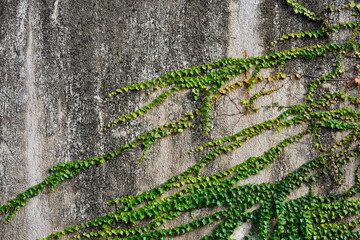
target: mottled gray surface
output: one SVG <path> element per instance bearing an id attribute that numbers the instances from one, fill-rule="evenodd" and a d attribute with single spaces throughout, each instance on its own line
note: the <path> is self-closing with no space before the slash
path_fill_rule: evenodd
<path id="1" fill-rule="evenodd" d="M 48 168 L 61 162 L 72 161 L 102 154 L 163 123 L 175 120 L 194 107 L 188 93 L 184 92 L 175 94 L 160 107 L 150 111 L 148 115 L 131 122 L 117 126 L 94 139 L 98 130 L 122 114 L 142 106 L 143 94 L 131 93 L 116 97 L 103 106 L 102 101 L 109 92 L 121 86 L 151 79 L 167 72 L 213 61 L 227 56 L 236 57 L 256 56 L 264 53 L 270 42 L 285 33 L 320 27 L 301 16 L 295 16 L 282 0 L 196 0 L 116 1 L 42 0 L 0 0 L 0 142 L 0 205 L 48 176 Z M 60 184 L 54 193 L 45 193 L 28 201 L 27 205 L 18 212 L 8 225 L 0 224 L 0 239 L 33 239 L 42 237 L 71 225 L 84 223 L 114 209 L 105 207 L 103 203 L 116 197 L 137 194 L 156 186 L 195 163 L 199 156 L 195 155 L 179 160 L 180 156 L 195 146 L 209 139 L 234 133 L 242 128 L 275 116 L 279 114 L 278 110 L 262 108 L 257 114 L 231 118 L 223 116 L 215 120 L 211 137 L 206 137 L 199 131 L 191 134 L 187 130 L 181 135 L 168 138 L 154 145 L 141 164 L 135 160 L 141 155 L 139 150 L 126 153 L 101 166 L 90 169 L 71 180 Z M 301 127 L 290 129 L 286 134 L 271 132 L 254 139 L 232 154 L 222 157 L 210 164 L 204 173 L 209 173 L 233 166 L 251 156 L 258 155 L 286 137 L 300 131 Z M 311 158 L 314 153 L 308 146 L 310 139 L 304 139 L 301 143 L 295 144 L 285 152 L 279 161 L 256 176 L 248 179 L 243 184 L 278 180 Z M 284 106 L 302 102 L 306 83 L 299 81 L 287 85 L 273 95 L 261 98 L 257 105 L 262 106 L 275 101 Z M 306 64 L 299 60 L 286 67 L 286 71 L 313 74 L 328 69 L 329 65 Z M 220 113 L 232 113 L 237 110 L 229 101 L 220 101 L 213 108 Z M 333 1 L 309 1 L 301 1 L 312 10 L 317 11 Z M 315 42 L 305 41 L 279 44 L 280 48 L 289 48 Z M 181 239 L 199 239 L 202 234 L 212 230 L 208 228 L 193 233 Z M 250 228 L 244 225 L 235 232 L 233 238 L 240 239 Z M 247 98 L 245 91 L 238 91 L 231 96 L 237 98 Z M 293 197 L 306 193 L 307 189 L 300 189 Z M 272 73 L 268 71 L 262 74 L 268 76 Z"/>

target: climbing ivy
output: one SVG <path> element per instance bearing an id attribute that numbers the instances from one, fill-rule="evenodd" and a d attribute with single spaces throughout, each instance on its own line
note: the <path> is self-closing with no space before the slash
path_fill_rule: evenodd
<path id="1" fill-rule="evenodd" d="M 258 239 L 360 239 L 360 232 L 356 231 L 359 227 L 360 200 L 353 197 L 360 192 L 359 164 L 356 170 L 354 184 L 340 194 L 323 196 L 315 195 L 313 188 L 322 178 L 329 177 L 339 186 L 342 182 L 346 165 L 354 161 L 360 152 L 358 144 L 360 115 L 360 99 L 341 90 L 330 92 L 318 91 L 320 86 L 329 81 L 338 80 L 345 73 L 342 69 L 343 58 L 349 58 L 359 62 L 360 56 L 356 39 L 360 25 L 360 21 L 343 22 L 329 27 L 326 15 L 334 11 L 351 10 L 354 17 L 359 18 L 360 4 L 350 3 L 338 8 L 331 6 L 324 9 L 322 17 L 318 17 L 295 0 L 286 0 L 287 5 L 291 7 L 296 14 L 304 15 L 312 21 L 322 22 L 325 26 L 318 30 L 290 33 L 278 38 L 273 44 L 293 38 L 315 38 L 326 37 L 344 30 L 351 30 L 353 34 L 343 43 L 337 43 L 327 39 L 324 43 L 281 51 L 274 51 L 263 56 L 243 58 L 226 58 L 202 65 L 169 73 L 155 79 L 122 87 L 110 93 L 104 101 L 116 101 L 115 96 L 130 91 L 143 91 L 149 94 L 156 91 L 162 92 L 151 103 L 116 119 L 101 130 L 98 134 L 104 134 L 109 129 L 122 122 L 130 121 L 148 112 L 177 91 L 190 90 L 195 101 L 199 101 L 199 107 L 181 117 L 179 120 L 167 123 L 148 132 L 104 155 L 88 159 L 62 163 L 50 168 L 50 175 L 42 182 L 30 188 L 0 207 L 0 212 L 5 218 L 5 223 L 9 222 L 18 210 L 26 204 L 27 200 L 38 195 L 48 186 L 53 192 L 59 183 L 72 178 L 87 169 L 115 159 L 122 153 L 141 146 L 143 153 L 138 162 L 142 160 L 153 143 L 171 135 L 180 134 L 186 129 L 197 128 L 200 124 L 205 134 L 209 134 L 212 124 L 211 117 L 213 105 L 221 98 L 228 97 L 231 92 L 243 89 L 249 92 L 261 82 L 272 87 L 268 90 L 263 89 L 239 102 L 245 110 L 244 114 L 251 114 L 260 110 L 254 106 L 258 99 L 281 89 L 284 84 L 295 80 L 300 81 L 307 77 L 297 73 L 284 73 L 283 66 L 288 62 L 295 59 L 314 61 L 322 57 L 336 57 L 331 72 L 322 74 L 309 82 L 303 103 L 293 106 L 280 106 L 276 103 L 267 107 L 277 107 L 280 111 L 278 116 L 240 130 L 234 134 L 210 141 L 189 151 L 188 155 L 194 152 L 203 152 L 203 157 L 194 165 L 183 172 L 172 177 L 161 185 L 138 195 L 114 199 L 105 204 L 118 206 L 116 211 L 81 225 L 68 227 L 62 231 L 54 233 L 43 239 L 54 239 L 69 235 L 74 239 L 162 239 L 186 233 L 210 224 L 214 224 L 214 231 L 202 239 L 229 239 L 237 227 L 246 222 L 251 223 L 252 227 L 246 239 L 254 237 Z M 240 185 L 241 181 L 258 173 L 276 161 L 280 154 L 292 143 L 301 141 L 306 136 L 311 137 L 313 146 L 319 155 L 278 181 L 270 183 Z M 245 161 L 230 168 L 211 175 L 201 174 L 201 170 L 215 159 L 242 147 L 244 143 L 255 137 L 274 130 L 278 131 L 301 125 L 303 130 L 283 140 L 259 156 L 252 156 Z M 198 209 L 221 207 L 221 210 L 174 227 L 169 227 L 166 223 L 180 216 Z M 326 148 L 321 142 L 322 137 L 321 132 L 325 131 L 342 132 L 347 136 Z M 289 194 L 302 186 L 309 187 L 309 194 L 292 200 L 288 200 Z M 360 65 L 356 64 L 354 71 L 356 75 L 348 82 L 356 87 L 360 84 Z M 268 78 L 261 76 L 261 69 L 273 69 L 277 67 L 281 69 Z M 242 74 L 252 72 L 252 77 L 239 80 Z M 280 87 L 273 87 L 274 82 L 282 82 Z"/>

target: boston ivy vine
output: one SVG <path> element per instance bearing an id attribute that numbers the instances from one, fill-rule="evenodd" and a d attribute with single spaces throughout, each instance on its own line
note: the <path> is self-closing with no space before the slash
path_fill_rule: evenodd
<path id="1" fill-rule="evenodd" d="M 360 192 L 360 176 L 357 168 L 354 185 L 337 195 L 320 196 L 314 195 L 313 185 L 326 176 L 330 176 L 336 184 L 341 184 L 344 168 L 349 162 L 353 162 L 360 152 L 357 140 L 360 136 L 360 123 L 359 99 L 342 91 L 318 93 L 319 86 L 329 81 L 336 80 L 343 74 L 342 61 L 344 57 L 359 61 L 358 44 L 355 39 L 360 27 L 360 21 L 344 22 L 330 26 L 326 17 L 330 12 L 347 10 L 358 20 L 360 9 L 360 4 L 350 3 L 338 8 L 330 6 L 323 10 L 323 16 L 319 17 L 294 0 L 286 0 L 287 5 L 293 9 L 296 14 L 300 14 L 314 21 L 323 22 L 324 27 L 318 30 L 290 33 L 279 38 L 272 45 L 293 38 L 319 38 L 335 34 L 343 30 L 352 30 L 351 36 L 343 43 L 332 42 L 282 51 L 277 51 L 259 57 L 239 58 L 227 58 L 202 65 L 169 73 L 152 80 L 125 86 L 115 90 L 108 95 L 105 102 L 111 100 L 115 95 L 124 94 L 129 91 L 144 91 L 150 94 L 155 91 L 163 91 L 159 96 L 145 106 L 118 118 L 101 130 L 99 135 L 121 122 L 129 121 L 146 113 L 151 109 L 161 104 L 171 95 L 186 88 L 191 91 L 194 101 L 200 101 L 200 107 L 182 116 L 179 120 L 167 123 L 148 132 L 102 156 L 77 161 L 62 163 L 50 169 L 50 175 L 42 182 L 30 188 L 0 207 L 0 212 L 5 218 L 5 223 L 9 222 L 18 210 L 26 204 L 27 200 L 39 194 L 48 186 L 53 192 L 59 183 L 72 178 L 87 169 L 104 163 L 129 150 L 142 146 L 143 155 L 137 160 L 141 161 L 153 143 L 171 135 L 178 134 L 189 128 L 195 128 L 200 124 L 205 134 L 209 134 L 211 126 L 211 117 L 212 106 L 220 99 L 241 88 L 245 88 L 249 91 L 260 82 L 267 81 L 270 85 L 275 81 L 287 82 L 305 77 L 297 73 L 287 73 L 280 71 L 267 78 L 260 76 L 260 70 L 284 66 L 288 61 L 301 58 L 311 62 L 322 56 L 337 56 L 332 71 L 314 79 L 308 85 L 304 102 L 295 106 L 289 106 L 276 117 L 243 129 L 235 134 L 208 142 L 191 150 L 188 154 L 203 151 L 205 156 L 187 170 L 170 178 L 163 184 L 141 194 L 112 200 L 106 205 L 118 204 L 117 211 L 81 225 L 69 227 L 60 232 L 54 233 L 44 239 L 54 239 L 66 236 L 76 239 L 165 239 L 171 236 L 180 235 L 213 223 L 218 223 L 214 231 L 203 239 L 229 239 L 237 227 L 246 222 L 252 223 L 251 231 L 245 239 L 249 239 L 254 236 L 260 239 L 360 239 L 359 226 L 360 200 L 353 197 Z M 305 126 L 304 130 L 285 139 L 259 156 L 254 156 L 228 169 L 209 176 L 201 175 L 201 170 L 214 159 L 242 147 L 245 142 L 268 131 L 284 129 L 298 125 Z M 240 181 L 258 173 L 276 161 L 278 156 L 292 143 L 301 141 L 306 136 L 311 136 L 313 145 L 319 156 L 307 162 L 278 182 L 257 184 L 239 185 Z M 205 208 L 213 208 L 223 206 L 219 211 L 175 227 L 166 227 L 165 223 L 193 210 Z M 247 113 L 256 112 L 255 101 L 280 89 L 272 87 L 269 91 L 263 89 L 241 102 Z M 322 130 L 345 132 L 346 136 L 326 149 L 320 142 Z M 289 194 L 302 186 L 308 186 L 310 190 L 307 195 L 293 200 L 287 200 Z M 354 70 L 353 85 L 360 85 L 360 64 Z M 254 72 L 250 79 L 238 80 L 239 76 L 250 71 Z M 248 211 L 256 205 L 260 206 L 256 210 Z"/>

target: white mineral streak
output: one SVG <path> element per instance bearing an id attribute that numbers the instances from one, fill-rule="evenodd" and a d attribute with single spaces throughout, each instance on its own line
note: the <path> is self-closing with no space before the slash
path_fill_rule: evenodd
<path id="1" fill-rule="evenodd" d="M 259 0 L 254 0 L 250 1 L 246 0 L 234 0 L 230 2 L 229 8 L 230 12 L 229 21 L 229 45 L 227 51 L 227 56 L 237 58 L 252 56 L 257 56 L 261 54 L 262 50 L 260 46 L 260 42 L 259 31 L 257 31 L 258 23 L 259 16 L 258 11 Z M 250 232 L 251 224 L 246 223 L 239 226 L 230 237 L 232 239 L 242 239 Z M 254 150 L 249 148 L 247 152 L 251 152 Z M 242 153 L 247 150 L 241 150 Z M 233 158 L 237 158 L 237 156 L 233 156 Z M 264 181 L 264 178 L 256 181 L 260 180 Z"/>
<path id="2" fill-rule="evenodd" d="M 39 122 L 41 115 L 41 109 L 39 109 L 35 81 L 35 76 L 36 70 L 35 66 L 34 33 L 34 26 L 35 22 L 32 2 L 24 1 L 20 6 L 19 13 L 23 19 L 22 24 L 27 24 L 26 28 L 21 27 L 19 31 L 25 31 L 26 39 L 26 47 L 24 67 L 24 79 L 27 91 L 27 102 L 25 122 L 26 142 L 25 155 L 27 166 L 27 181 L 28 187 L 34 186 L 40 182 L 41 164 L 41 151 L 42 153 L 41 136 L 38 135 Z M 29 202 L 25 208 L 28 227 L 27 236 L 28 239 L 35 239 L 47 232 L 41 217 L 40 202 L 40 198 L 33 198 L 27 201 Z"/>
<path id="3" fill-rule="evenodd" d="M 52 16 L 51 14 L 51 19 L 52 19 L 56 22 L 57 22 L 57 18 L 59 14 L 59 0 L 56 0 L 54 3 L 54 8 Z"/>
<path id="4" fill-rule="evenodd" d="M 32 16 L 31 7 L 30 6 L 24 11 L 27 11 L 28 18 L 27 23 L 27 41 L 26 48 L 25 75 L 25 79 L 27 90 L 28 97 L 27 102 L 26 121 L 27 143 L 26 157 L 28 160 L 28 164 L 29 184 L 31 186 L 36 184 L 37 180 L 35 179 L 36 173 L 39 167 L 38 162 L 39 154 L 39 137 L 37 133 L 39 108 L 37 110 L 37 98 L 35 82 L 35 77 L 34 54 L 34 50 L 33 27 L 33 20 Z"/>
<path id="5" fill-rule="evenodd" d="M 259 19 L 262 18 L 260 11 L 260 0 L 232 0 L 229 6 L 230 13 L 229 20 L 229 44 L 227 52 L 227 56 L 236 58 L 249 57 L 255 57 L 264 54 Z M 302 102 L 302 94 L 293 95 L 294 92 L 304 92 L 303 85 L 293 85 L 291 86 L 286 86 L 269 96 L 265 96 L 258 99 L 255 106 L 260 108 L 256 114 L 243 115 L 235 122 L 228 121 L 228 127 L 233 129 L 232 134 L 252 125 L 276 117 L 279 113 L 278 111 L 266 110 L 262 107 L 278 101 L 280 105 L 289 105 Z M 250 177 L 240 182 L 239 185 L 252 184 L 259 184 L 265 182 L 272 182 L 280 180 L 280 176 L 284 176 L 302 165 L 306 160 L 303 156 L 309 153 L 306 144 L 295 144 L 284 150 L 283 157 L 272 164 L 263 170 L 258 174 Z M 286 130 L 282 133 L 277 133 L 274 131 L 268 131 L 250 140 L 241 148 L 232 154 L 231 161 L 233 165 L 245 161 L 248 157 L 260 155 L 286 138 L 294 135 L 303 130 L 302 127 L 294 127 Z M 242 239 L 249 233 L 251 225 L 246 223 L 239 226 L 234 232 L 230 238 L 235 239 Z M 257 87 L 248 94 L 245 91 L 235 97 L 235 93 L 229 95 L 235 98 L 247 99 L 256 92 L 258 92 L 263 85 Z M 294 192 L 292 197 L 298 197 L 307 192 L 307 189 L 299 189 L 299 191 Z M 232 113 L 236 112 L 235 107 L 230 103 L 226 105 L 228 113 Z M 270 70 L 261 71 L 260 75 L 264 77 L 269 77 Z M 251 71 L 244 76 L 247 78 L 251 77 Z M 271 86 L 266 89 L 275 88 L 275 86 Z M 303 141 L 308 140 L 304 137 Z"/>
<path id="6" fill-rule="evenodd" d="M 258 28 L 258 23 L 259 15 L 258 10 L 259 0 L 251 0 L 253 1 L 245 0 L 235 0 L 230 2 L 229 9 L 230 9 L 229 30 L 229 36 L 230 36 L 228 49 L 227 54 L 230 57 L 239 57 L 256 56 L 260 55 L 263 49 L 260 45 L 260 39 Z"/>

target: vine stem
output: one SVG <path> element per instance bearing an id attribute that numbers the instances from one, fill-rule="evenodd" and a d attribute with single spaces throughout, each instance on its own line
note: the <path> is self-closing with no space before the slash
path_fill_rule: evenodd
<path id="1" fill-rule="evenodd" d="M 356 77 L 352 78 L 344 78 L 330 79 L 326 81 L 353 81 Z M 300 76 L 311 78 L 317 79 L 321 77 L 316 76 L 306 75 L 302 75 Z"/>

